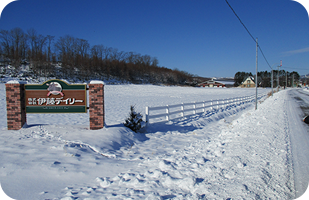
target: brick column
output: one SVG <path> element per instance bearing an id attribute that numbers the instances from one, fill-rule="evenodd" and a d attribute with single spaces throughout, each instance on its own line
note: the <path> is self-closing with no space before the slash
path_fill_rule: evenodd
<path id="1" fill-rule="evenodd" d="M 21 83 L 17 81 L 10 81 L 5 84 L 6 88 L 6 94 L 7 114 L 7 124 L 8 130 L 17 130 L 21 129 L 26 122 L 25 102 L 25 98 L 24 83 Z"/>
<path id="2" fill-rule="evenodd" d="M 95 130 L 100 129 L 104 127 L 105 114 L 104 111 L 104 83 L 101 81 L 91 81 L 89 85 L 89 112 L 90 124 L 90 128 L 91 130 Z"/>

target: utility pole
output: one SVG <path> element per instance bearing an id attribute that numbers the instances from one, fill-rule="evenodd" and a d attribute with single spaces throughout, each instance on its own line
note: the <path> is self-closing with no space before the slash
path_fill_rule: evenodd
<path id="1" fill-rule="evenodd" d="M 255 80 L 256 78 L 255 82 L 256 88 L 255 105 L 255 110 L 257 110 L 257 100 L 258 92 L 257 88 L 258 82 L 258 38 L 256 38 L 256 76 Z"/>
<path id="2" fill-rule="evenodd" d="M 273 68 L 271 71 L 271 83 L 272 95 L 273 97 Z"/>
<path id="3" fill-rule="evenodd" d="M 286 73 L 286 90 L 287 88 L 287 79 L 288 81 L 287 76 L 287 70 Z"/>
<path id="4" fill-rule="evenodd" d="M 279 67 L 281 66 L 278 66 L 277 77 L 277 86 L 279 90 Z"/>
<path id="5" fill-rule="evenodd" d="M 280 66 L 278 66 L 277 78 L 277 82 L 278 92 L 279 90 L 279 70 Z"/>
<path id="6" fill-rule="evenodd" d="M 278 88 L 278 92 L 279 90 L 280 85 L 279 80 L 279 72 L 280 74 L 279 68 L 282 67 L 282 59 L 280 62 L 280 66 L 278 66 L 278 71 L 277 78 Z"/>

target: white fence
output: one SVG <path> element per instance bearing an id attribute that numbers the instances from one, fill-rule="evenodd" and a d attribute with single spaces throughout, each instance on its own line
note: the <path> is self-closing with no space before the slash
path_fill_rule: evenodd
<path id="1" fill-rule="evenodd" d="M 146 121 L 147 125 L 149 124 L 151 119 L 154 122 L 169 121 L 173 119 L 181 118 L 185 116 L 198 114 L 206 112 L 208 110 L 223 108 L 234 105 L 239 105 L 250 102 L 255 101 L 255 95 L 250 96 L 240 97 L 226 99 L 212 100 L 199 102 L 187 103 L 183 103 L 175 105 L 169 105 L 157 107 L 146 107 Z M 262 94 L 258 96 L 258 100 L 259 100 L 267 95 L 266 94 Z"/>

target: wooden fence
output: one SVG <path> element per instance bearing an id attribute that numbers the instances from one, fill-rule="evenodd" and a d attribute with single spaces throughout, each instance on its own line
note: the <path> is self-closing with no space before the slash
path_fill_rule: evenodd
<path id="1" fill-rule="evenodd" d="M 255 95 L 250 96 L 240 97 L 226 99 L 212 100 L 199 102 L 185 103 L 178 104 L 174 105 L 169 105 L 157 107 L 146 107 L 146 122 L 148 126 L 150 122 L 151 119 L 154 122 L 171 121 L 169 120 L 185 117 L 183 116 L 193 115 L 197 114 L 204 113 L 208 110 L 223 108 L 234 105 L 239 105 L 255 101 Z M 258 96 L 258 100 L 259 100 L 267 95 L 266 94 L 262 94 Z"/>

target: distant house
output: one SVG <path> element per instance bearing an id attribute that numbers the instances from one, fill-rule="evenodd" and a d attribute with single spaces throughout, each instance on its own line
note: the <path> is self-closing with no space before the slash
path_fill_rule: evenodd
<path id="1" fill-rule="evenodd" d="M 250 76 L 244 80 L 239 87 L 244 88 L 250 88 L 255 87 L 255 82 L 253 77 L 251 76 Z"/>
<path id="2" fill-rule="evenodd" d="M 218 87 L 223 88 L 221 87 L 225 87 L 227 86 L 223 83 L 217 81 L 211 80 L 207 81 L 206 81 L 197 85 L 200 87 Z"/>

